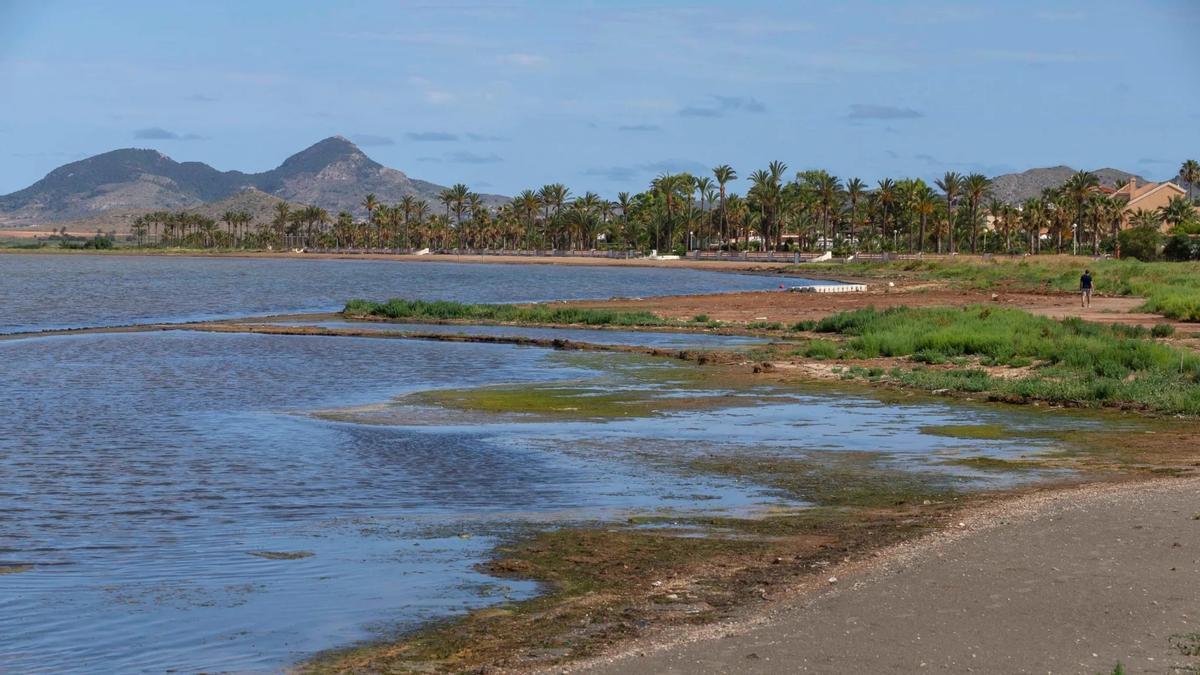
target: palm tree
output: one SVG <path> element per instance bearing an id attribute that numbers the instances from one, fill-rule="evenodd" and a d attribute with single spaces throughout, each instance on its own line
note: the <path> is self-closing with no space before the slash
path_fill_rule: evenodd
<path id="1" fill-rule="evenodd" d="M 877 234 L 881 244 L 884 237 L 884 230 L 889 223 L 890 216 L 897 199 L 897 187 L 895 181 L 889 178 L 885 178 L 878 181 L 875 197 L 879 219 Z"/>
<path id="2" fill-rule="evenodd" d="M 718 185 L 720 205 L 720 228 L 722 244 L 723 246 L 728 237 L 727 191 L 727 183 L 738 178 L 735 170 L 731 166 L 723 164 L 713 168 L 712 170 Z"/>
<path id="3" fill-rule="evenodd" d="M 926 246 L 926 227 L 929 219 L 936 211 L 939 198 L 935 191 L 919 179 L 913 205 L 919 217 L 918 251 L 924 253 Z"/>
<path id="4" fill-rule="evenodd" d="M 1099 189 L 1099 181 L 1096 175 L 1087 171 L 1078 171 L 1063 185 L 1062 194 L 1073 207 L 1076 217 L 1075 225 L 1078 231 L 1083 229 L 1087 204 L 1089 199 Z M 1099 254 L 1099 242 L 1098 237 L 1094 237 L 1093 246 L 1093 254 Z"/>
<path id="5" fill-rule="evenodd" d="M 947 208 L 949 247 L 951 253 L 956 252 L 955 235 L 955 213 L 956 199 L 963 187 L 963 177 L 956 172 L 951 171 L 945 173 L 942 179 L 934 181 L 938 188 L 942 190 L 945 196 Z M 938 254 L 942 252 L 940 227 L 937 239 Z"/>
<path id="6" fill-rule="evenodd" d="M 1166 206 L 1160 207 L 1159 211 L 1162 221 L 1175 227 L 1177 227 L 1187 224 L 1196 218 L 1196 212 L 1189 199 L 1181 197 L 1172 197 Z"/>
<path id="7" fill-rule="evenodd" d="M 1004 242 L 1004 249 L 1006 253 L 1011 253 L 1011 247 L 1009 233 L 1009 213 L 1008 206 L 998 199 L 994 197 L 990 199 L 987 209 L 989 214 L 992 218 L 993 228 L 1001 232 Z"/>
<path id="8" fill-rule="evenodd" d="M 692 188 L 691 178 L 685 174 L 662 174 L 652 181 L 651 188 L 662 197 L 665 208 L 665 228 L 659 228 L 660 230 L 665 229 L 666 236 L 665 243 L 668 251 L 673 245 L 675 230 L 675 210 L 678 202 L 682 200 L 685 192 L 690 193 Z M 656 239 L 656 246 L 661 249 L 661 240 Z"/>
<path id="9" fill-rule="evenodd" d="M 981 203 L 990 190 L 991 181 L 984 175 L 977 173 L 973 173 L 966 178 L 963 184 L 963 188 L 968 200 L 971 225 L 971 254 L 977 253 L 978 224 L 978 210 Z"/>
<path id="10" fill-rule="evenodd" d="M 1150 210 L 1138 209 L 1130 218 L 1130 222 L 1133 227 L 1146 227 L 1155 229 L 1159 229 L 1163 223 L 1162 213 L 1158 210 Z"/>
<path id="11" fill-rule="evenodd" d="M 291 214 L 290 206 L 287 202 L 279 201 L 274 206 L 275 216 L 272 222 L 273 235 L 276 237 L 282 237 L 286 231 Z"/>
<path id="12" fill-rule="evenodd" d="M 226 229 L 231 241 L 234 239 L 234 227 L 239 218 L 235 212 L 231 210 L 227 210 L 220 216 L 220 220 L 226 225 Z"/>
<path id="13" fill-rule="evenodd" d="M 701 218 L 707 217 L 706 201 L 707 197 L 711 192 L 713 188 L 713 180 L 705 176 L 694 178 L 695 187 L 699 194 L 699 206 Z"/>
<path id="14" fill-rule="evenodd" d="M 1200 183 L 1200 162 L 1194 159 L 1190 159 L 1183 162 L 1180 172 L 1180 176 L 1184 181 L 1188 183 L 1188 200 L 1190 203 L 1193 199 L 1193 189 L 1198 181 Z"/>
<path id="15" fill-rule="evenodd" d="M 367 246 L 371 246 L 369 230 L 374 223 L 373 217 L 375 210 L 379 205 L 379 203 L 374 193 L 368 193 L 361 203 L 363 208 L 365 208 L 368 214 L 367 220 L 368 230 L 368 239 Z"/>
<path id="16" fill-rule="evenodd" d="M 621 210 L 621 226 L 619 238 L 624 245 L 629 246 L 629 242 L 627 238 L 629 233 L 629 214 L 632 203 L 629 192 L 618 192 L 616 206 Z"/>
<path id="17" fill-rule="evenodd" d="M 858 222 L 858 205 L 866 191 L 866 183 L 855 176 L 847 181 L 845 191 L 850 205 L 849 222 L 849 230 L 848 235 L 851 240 L 855 240 L 856 232 L 856 225 Z"/>

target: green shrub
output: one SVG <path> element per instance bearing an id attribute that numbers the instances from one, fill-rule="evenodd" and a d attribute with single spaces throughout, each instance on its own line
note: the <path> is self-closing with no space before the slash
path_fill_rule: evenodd
<path id="1" fill-rule="evenodd" d="M 1151 335 L 1156 338 L 1163 338 L 1171 336 L 1175 333 L 1175 327 L 1169 324 L 1155 324 L 1151 330 Z"/>

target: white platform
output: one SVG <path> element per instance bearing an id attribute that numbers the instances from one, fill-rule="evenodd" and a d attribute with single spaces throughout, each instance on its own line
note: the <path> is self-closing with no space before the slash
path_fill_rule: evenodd
<path id="1" fill-rule="evenodd" d="M 838 285 L 809 285 L 793 286 L 788 289 L 791 292 L 814 293 L 838 293 L 865 292 L 868 287 L 864 284 L 842 284 Z"/>

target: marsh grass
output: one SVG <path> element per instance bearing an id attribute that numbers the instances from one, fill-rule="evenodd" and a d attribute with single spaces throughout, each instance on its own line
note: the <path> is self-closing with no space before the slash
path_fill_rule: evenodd
<path id="1" fill-rule="evenodd" d="M 545 305 L 475 304 L 446 301 L 429 301 L 395 298 L 383 303 L 358 299 L 349 301 L 342 312 L 348 317 L 372 316 L 393 319 L 408 319 L 432 321 L 467 320 L 506 323 L 605 326 L 667 326 L 679 323 L 665 320 L 650 312 L 579 308 Z"/>
<path id="2" fill-rule="evenodd" d="M 982 306 L 959 308 L 895 308 L 879 311 L 872 308 L 836 314 L 817 322 L 814 331 L 844 336 L 844 353 L 848 358 L 907 357 L 925 364 L 957 364 L 957 368 L 919 367 L 893 372 L 893 377 L 903 384 L 929 390 L 945 389 L 968 392 L 993 392 L 1013 401 L 1030 399 L 1089 405 L 1116 405 L 1172 413 L 1200 414 L 1200 356 L 1152 340 L 1145 328 L 1091 323 L 1073 318 L 1054 320 L 1013 309 Z M 1026 368 L 1019 377 L 998 377 L 986 367 Z"/>

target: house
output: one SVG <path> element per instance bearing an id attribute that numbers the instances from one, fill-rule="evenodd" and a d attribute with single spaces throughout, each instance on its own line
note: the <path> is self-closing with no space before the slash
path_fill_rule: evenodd
<path id="1" fill-rule="evenodd" d="M 1122 229 L 1129 227 L 1130 217 L 1141 210 L 1154 211 L 1166 206 L 1173 197 L 1187 197 L 1187 192 L 1178 185 L 1172 182 L 1155 183 L 1151 181 L 1138 186 L 1136 179 L 1131 177 L 1126 184 L 1114 190 L 1107 189 L 1103 190 L 1115 198 L 1123 197 L 1128 199 L 1123 211 Z"/>

